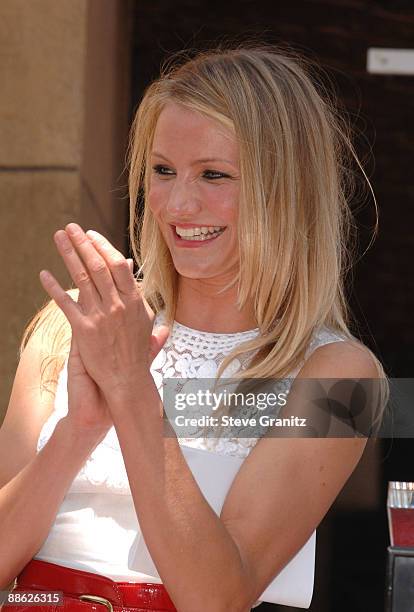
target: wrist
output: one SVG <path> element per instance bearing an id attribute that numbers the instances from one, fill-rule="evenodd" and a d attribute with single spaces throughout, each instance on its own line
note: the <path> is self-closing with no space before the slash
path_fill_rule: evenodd
<path id="1" fill-rule="evenodd" d="M 68 445 L 74 448 L 89 448 L 94 449 L 105 437 L 108 431 L 108 427 L 84 428 L 80 427 L 71 420 L 70 416 L 64 416 L 57 424 L 56 429 Z"/>
<path id="2" fill-rule="evenodd" d="M 151 372 L 144 372 L 134 380 L 134 383 L 121 389 L 119 387 L 107 400 L 108 407 L 112 417 L 117 433 L 119 427 L 129 426 L 132 422 L 140 424 L 140 434 L 144 435 L 144 431 L 153 433 L 157 428 L 162 426 L 164 419 L 164 406 Z"/>
<path id="3" fill-rule="evenodd" d="M 142 368 L 138 371 L 134 372 L 134 376 L 129 379 L 125 379 L 121 382 L 114 384 L 104 392 L 105 399 L 111 413 L 117 412 L 136 404 L 139 402 L 143 395 L 147 394 L 148 390 L 154 389 L 158 392 L 152 375 L 149 369 Z"/>

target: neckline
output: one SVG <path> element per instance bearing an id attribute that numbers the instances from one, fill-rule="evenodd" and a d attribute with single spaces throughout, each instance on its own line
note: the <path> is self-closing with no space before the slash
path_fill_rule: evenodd
<path id="1" fill-rule="evenodd" d="M 250 335 L 259 332 L 259 328 L 257 327 L 253 329 L 240 332 L 219 333 L 213 332 L 209 332 L 195 329 L 182 324 L 175 320 L 174 319 L 173 329 L 181 329 L 189 333 L 199 335 L 205 335 L 205 336 L 222 338 L 227 337 L 237 337 Z"/>

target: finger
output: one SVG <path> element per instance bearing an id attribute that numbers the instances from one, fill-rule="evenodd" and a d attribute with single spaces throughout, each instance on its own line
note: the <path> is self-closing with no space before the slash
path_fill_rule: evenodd
<path id="1" fill-rule="evenodd" d="M 92 242 L 78 224 L 74 223 L 70 223 L 64 228 L 73 246 L 76 250 L 82 261 L 92 282 L 102 301 L 107 303 L 118 297 L 117 293 L 117 289 L 106 261 L 97 250 Z"/>
<path id="2" fill-rule="evenodd" d="M 79 297 L 86 309 L 90 308 L 100 300 L 99 295 L 87 271 L 68 236 L 64 230 L 58 230 L 54 235 L 54 240 L 58 250 L 64 261 L 70 275 L 75 284 L 79 289 Z"/>
<path id="3" fill-rule="evenodd" d="M 111 273 L 119 292 L 128 295 L 136 291 L 136 286 L 133 275 L 126 259 L 104 236 L 93 230 L 88 230 L 87 235 L 90 239 L 97 250 L 105 260 L 110 269 Z"/>
<path id="4" fill-rule="evenodd" d="M 76 327 L 81 322 L 82 315 L 80 307 L 60 285 L 50 272 L 42 270 L 39 275 L 42 286 L 49 295 L 66 316 L 72 328 Z"/>

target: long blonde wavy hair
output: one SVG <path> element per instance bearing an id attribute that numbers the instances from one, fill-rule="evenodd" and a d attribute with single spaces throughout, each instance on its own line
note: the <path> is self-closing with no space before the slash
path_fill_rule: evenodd
<path id="1" fill-rule="evenodd" d="M 178 277 L 168 248 L 147 202 L 150 151 L 158 117 L 167 103 L 174 102 L 208 117 L 233 130 L 239 144 L 241 181 L 238 234 L 240 253 L 240 269 L 231 286 L 237 283 L 238 307 L 242 308 L 248 299 L 253 299 L 259 336 L 238 346 L 223 360 L 217 374 L 218 378 L 233 359 L 252 349 L 258 352 L 249 367 L 235 376 L 241 378 L 284 378 L 301 362 L 315 330 L 325 325 L 354 341 L 349 326 L 350 317 L 344 292 L 344 280 L 353 262 L 355 227 L 349 203 L 354 187 L 351 159 L 355 160 L 369 183 L 352 145 L 351 129 L 321 84 L 317 84 L 311 76 L 313 63 L 291 49 L 277 47 L 244 45 L 240 47 L 203 52 L 186 61 L 170 64 L 156 81 L 149 86 L 138 109 L 132 127 L 129 152 L 130 170 L 130 239 L 134 255 L 143 276 L 142 292 L 156 313 L 163 308 L 167 325 L 172 325 L 176 309 Z M 370 350 L 380 378 L 387 379 L 381 363 Z M 143 213 L 140 215 L 139 199 L 143 199 Z"/>
<path id="2" fill-rule="evenodd" d="M 284 378 L 301 363 L 314 331 L 325 325 L 354 341 L 350 328 L 350 316 L 344 290 L 346 276 L 353 265 L 356 233 L 350 202 L 356 189 L 352 163 L 356 162 L 372 192 L 371 186 L 352 144 L 352 130 L 344 112 L 340 112 L 335 97 L 318 78 L 318 65 L 290 47 L 249 44 L 201 52 L 190 58 L 184 55 L 164 66 L 159 78 L 147 88 L 133 121 L 128 152 L 130 204 L 130 244 L 138 265 L 141 291 L 155 313 L 165 309 L 165 324 L 171 325 L 176 315 L 178 277 L 169 250 L 147 202 L 151 147 L 158 118 L 166 103 L 173 102 L 211 118 L 233 131 L 239 145 L 241 183 L 238 230 L 241 267 L 231 286 L 237 285 L 237 305 L 241 309 L 248 299 L 253 299 L 259 336 L 238 346 L 222 361 L 217 375 L 218 379 L 232 360 L 253 349 L 256 353 L 248 368 L 235 376 L 242 378 Z M 387 378 L 381 363 L 370 350 L 374 362 L 387 394 Z"/>

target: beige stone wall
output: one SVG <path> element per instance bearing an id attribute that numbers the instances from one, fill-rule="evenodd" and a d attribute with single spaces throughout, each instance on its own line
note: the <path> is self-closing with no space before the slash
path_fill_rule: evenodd
<path id="1" fill-rule="evenodd" d="M 0 240 L 2 276 L 0 318 L 2 345 L 0 365 L 0 424 L 6 410 L 17 363 L 18 347 L 26 323 L 47 298 L 37 277 L 41 268 L 48 268 L 68 287 L 70 282 L 53 244 L 52 233 L 70 221 L 77 221 L 86 228 L 93 227 L 111 239 L 117 247 L 125 251 L 127 222 L 125 176 L 121 177 L 128 126 L 129 84 L 129 2 L 110 0 L 3 0 L 0 4 L 0 80 L 2 92 L 0 98 Z"/>

